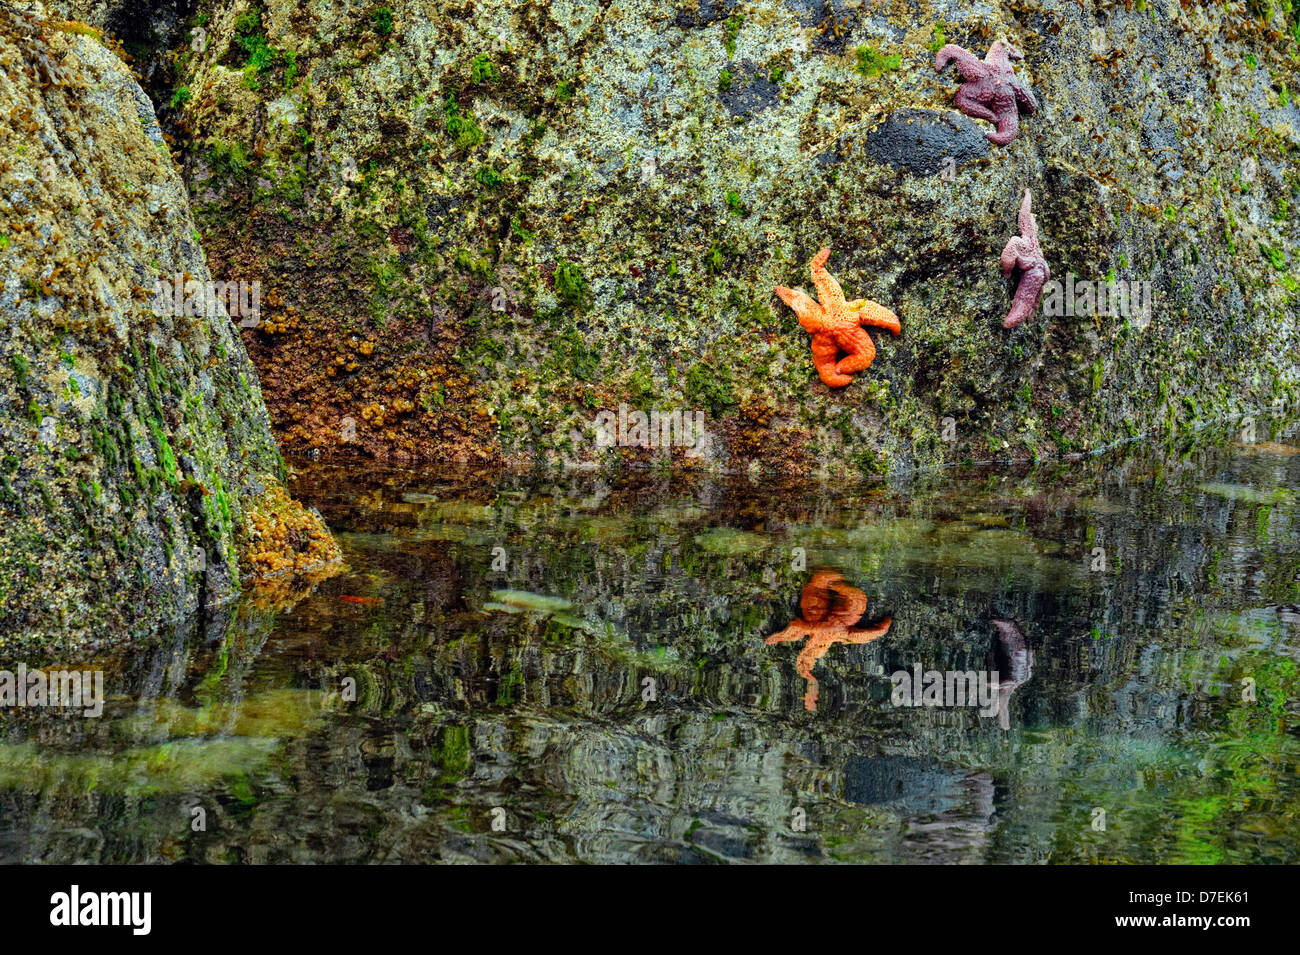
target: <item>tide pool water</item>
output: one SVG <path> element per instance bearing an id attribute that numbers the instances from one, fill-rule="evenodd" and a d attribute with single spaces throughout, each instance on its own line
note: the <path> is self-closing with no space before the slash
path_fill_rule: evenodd
<path id="1" fill-rule="evenodd" d="M 251 600 L 91 660 L 0 661 L 103 671 L 103 715 L 46 706 L 0 707 L 0 862 L 683 862 L 1300 863 L 1300 456 L 1295 433 L 1260 445 L 1147 448 L 1089 462 L 955 471 L 908 483 L 854 486 L 654 472 L 549 477 L 301 463 L 293 493 L 320 510 L 342 544 L 348 567 L 296 602 Z"/>

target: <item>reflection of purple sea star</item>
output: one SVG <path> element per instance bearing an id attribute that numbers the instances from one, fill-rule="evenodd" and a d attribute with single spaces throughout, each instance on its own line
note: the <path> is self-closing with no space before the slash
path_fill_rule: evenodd
<path id="1" fill-rule="evenodd" d="M 1033 674 L 1033 657 L 1023 633 L 1014 622 L 996 619 L 992 622 L 998 631 L 999 680 L 997 687 L 999 702 L 999 722 L 1002 729 L 1009 729 L 1009 705 L 1011 696 L 1018 687 L 1029 680 Z"/>
<path id="2" fill-rule="evenodd" d="M 1033 314 L 1037 308 L 1041 291 L 1051 274 L 1038 240 L 1038 229 L 1031 210 L 1031 191 L 1026 187 L 1019 213 L 1019 225 L 1022 235 L 1009 239 L 1001 254 L 1000 263 L 1003 276 L 1009 276 L 1013 268 L 1021 270 L 1021 278 L 1013 300 L 1013 305 L 1003 324 L 1006 329 L 1014 328 Z"/>
<path id="3" fill-rule="evenodd" d="M 964 82 L 955 94 L 954 103 L 964 114 L 996 123 L 996 131 L 985 134 L 992 143 L 1005 146 L 1014 139 L 1018 131 L 1020 109 L 1033 114 L 1039 106 L 1032 93 L 1014 73 L 1010 59 L 1023 59 L 1023 55 L 1014 45 L 999 39 L 993 43 L 983 61 L 958 45 L 948 44 L 940 49 L 935 59 L 935 70 L 941 70 L 951 61 L 955 61 Z"/>

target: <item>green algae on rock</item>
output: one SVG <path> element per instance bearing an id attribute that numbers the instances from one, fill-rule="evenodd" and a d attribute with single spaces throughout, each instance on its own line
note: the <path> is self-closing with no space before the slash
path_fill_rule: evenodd
<path id="1" fill-rule="evenodd" d="M 226 600 L 283 563 L 257 557 L 275 548 L 295 558 L 308 553 L 320 566 L 337 559 L 338 551 L 319 518 L 283 497 L 284 470 L 252 367 L 224 308 L 192 308 L 191 291 L 213 288 L 186 197 L 152 106 L 121 59 L 87 29 L 44 18 L 37 5 L 29 16 L 0 8 L 0 127 L 0 246 L 0 439 L 0 649 L 74 650 L 149 632 L 162 622 Z M 186 305 L 172 309 L 166 290 L 173 281 L 186 292 Z M 278 537 L 266 529 L 292 527 Z"/>
<path id="2" fill-rule="evenodd" d="M 1246 7 L 1157 3 L 1099 12 L 1066 0 L 969 7 L 941 0 L 848 7 L 828 29 L 825 4 L 804 0 L 572 3 L 397 1 L 382 33 L 365 8 L 318 2 L 218 0 L 206 15 L 207 48 L 179 51 L 177 129 L 210 263 L 257 272 L 297 313 L 285 325 L 242 331 L 286 448 L 393 458 L 653 463 L 799 473 L 815 460 L 834 472 L 901 472 L 969 459 L 1035 458 L 1103 448 L 1139 435 L 1189 431 L 1210 421 L 1300 397 L 1297 260 L 1300 110 L 1281 90 L 1298 88 L 1294 10 L 1266 21 Z M 890 304 L 907 326 L 860 387 L 834 393 L 812 375 L 799 327 L 770 291 L 798 281 L 808 255 L 827 244 L 842 251 L 838 277 L 857 294 Z M 997 260 L 1025 186 L 1033 188 L 1044 253 L 1062 280 L 1150 282 L 1152 319 L 1098 313 L 1043 317 L 1007 334 L 998 327 L 1013 298 Z M 1041 105 L 1013 142 L 990 150 L 986 125 L 953 109 L 951 80 L 933 73 L 934 52 L 946 42 L 977 50 L 1004 36 L 1026 53 L 1016 70 Z M 597 446 L 583 436 L 596 412 L 627 402 L 643 410 L 683 408 L 707 411 L 708 453 Z M 295 59 L 254 65 L 240 44 L 250 29 Z M 859 73 L 855 51 L 864 45 L 899 68 Z M 356 422 L 355 441 L 339 438 L 345 418 Z"/>

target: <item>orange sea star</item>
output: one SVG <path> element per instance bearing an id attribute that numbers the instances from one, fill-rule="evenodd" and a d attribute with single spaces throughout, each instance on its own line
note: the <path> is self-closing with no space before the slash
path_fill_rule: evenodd
<path id="1" fill-rule="evenodd" d="M 812 334 L 811 348 L 815 367 L 822 380 L 830 387 L 843 387 L 852 382 L 851 374 L 867 369 L 874 359 L 876 351 L 870 336 L 859 326 L 868 325 L 884 328 L 898 336 L 901 329 L 898 318 L 893 312 L 865 298 L 847 302 L 839 283 L 824 267 L 831 254 L 829 248 L 824 248 L 811 260 L 810 271 L 820 302 L 800 290 L 778 286 L 775 290 L 777 295 L 794 310 L 802 327 Z M 846 357 L 836 361 L 840 350 L 848 353 Z"/>
<path id="2" fill-rule="evenodd" d="M 796 619 L 785 629 L 767 638 L 765 642 L 769 645 L 809 638 L 797 659 L 796 669 L 809 683 L 804 698 L 805 709 L 816 712 L 820 685 L 812 673 L 813 666 L 836 643 L 865 644 L 887 634 L 893 621 L 889 616 L 874 627 L 854 627 L 866 611 L 867 599 L 863 591 L 846 583 L 841 573 L 828 570 L 818 570 L 801 593 L 801 617 Z"/>

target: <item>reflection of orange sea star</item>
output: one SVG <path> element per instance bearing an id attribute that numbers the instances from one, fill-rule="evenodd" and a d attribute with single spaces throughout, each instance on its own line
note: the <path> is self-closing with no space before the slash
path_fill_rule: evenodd
<path id="1" fill-rule="evenodd" d="M 815 368 L 825 384 L 831 387 L 844 387 L 852 381 L 851 374 L 867 369 L 875 358 L 876 350 L 871 338 L 861 325 L 870 325 L 886 329 L 896 335 L 900 334 L 900 322 L 893 312 L 865 298 L 847 302 L 838 281 L 826 270 L 825 265 L 831 254 L 829 248 L 823 248 L 811 262 L 811 276 L 820 300 L 815 300 L 801 290 L 778 286 L 775 293 L 795 311 L 801 326 L 812 334 L 811 347 Z M 839 350 L 847 352 L 846 357 L 837 361 Z"/>
<path id="2" fill-rule="evenodd" d="M 867 599 L 863 591 L 847 584 L 841 573 L 820 569 L 802 590 L 800 607 L 803 616 L 793 621 L 790 626 L 766 639 L 767 645 L 809 638 L 797 659 L 796 669 L 809 682 L 804 701 L 807 710 L 816 712 L 819 689 L 818 681 L 811 672 L 816 661 L 826 654 L 834 643 L 865 644 L 888 633 L 893 619 L 888 617 L 875 627 L 853 627 L 866 611 Z"/>

